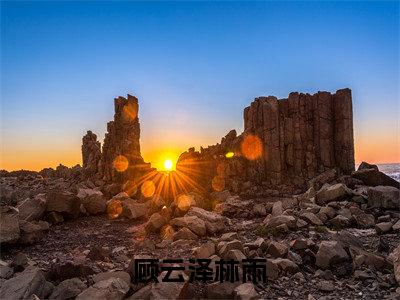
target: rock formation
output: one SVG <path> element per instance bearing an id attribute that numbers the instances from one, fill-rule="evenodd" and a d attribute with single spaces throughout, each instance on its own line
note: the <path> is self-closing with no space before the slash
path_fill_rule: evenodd
<path id="1" fill-rule="evenodd" d="M 122 183 L 128 180 L 133 180 L 150 169 L 150 164 L 145 164 L 140 152 L 140 125 L 138 115 L 138 99 L 128 94 L 126 98 L 121 96 L 114 99 L 114 105 L 115 109 L 114 120 L 107 123 L 107 132 L 105 136 L 103 145 L 101 150 L 100 142 L 97 141 L 97 136 L 90 131 L 83 137 L 82 154 L 84 172 L 87 177 L 97 179 L 101 179 L 107 182 L 115 182 Z"/>
<path id="2" fill-rule="evenodd" d="M 192 149 L 182 154 L 178 161 L 177 167 L 179 171 L 200 174 L 201 181 L 222 181 L 226 187 L 236 190 L 237 186 L 247 181 L 273 187 L 284 185 L 304 187 L 306 181 L 329 169 L 337 168 L 341 173 L 348 174 L 354 170 L 354 150 L 351 89 L 342 89 L 333 94 L 326 92 L 319 92 L 313 95 L 300 93 L 290 93 L 289 98 L 280 100 L 272 96 L 256 98 L 244 111 L 244 132 L 236 138 L 236 132 L 232 131 L 222 139 L 220 144 L 214 145 L 197 152 Z M 205 163 L 208 167 L 204 168 Z"/>
<path id="3" fill-rule="evenodd" d="M 99 169 L 99 165 L 101 158 L 101 146 L 99 141 L 97 141 L 97 135 L 91 132 L 92 131 L 87 131 L 87 133 L 82 139 L 82 154 L 83 168 L 86 176 L 90 177 L 98 173 Z"/>

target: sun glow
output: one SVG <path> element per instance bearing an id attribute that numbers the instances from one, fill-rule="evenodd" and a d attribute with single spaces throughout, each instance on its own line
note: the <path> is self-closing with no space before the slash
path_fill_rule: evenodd
<path id="1" fill-rule="evenodd" d="M 173 163 L 171 159 L 168 159 L 164 160 L 164 169 L 167 171 L 171 171 L 173 167 Z"/>

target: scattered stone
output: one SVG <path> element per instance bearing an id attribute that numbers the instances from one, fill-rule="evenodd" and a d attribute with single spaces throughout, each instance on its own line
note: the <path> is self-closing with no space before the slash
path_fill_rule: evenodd
<path id="1" fill-rule="evenodd" d="M 308 243 L 306 239 L 296 239 L 290 242 L 290 248 L 294 250 L 303 250 L 308 248 Z"/>
<path id="2" fill-rule="evenodd" d="M 11 267 L 7 266 L 2 266 L 1 264 L 0 269 L 0 278 L 3 279 L 7 279 L 11 278 L 14 273 L 13 269 Z"/>
<path id="3" fill-rule="evenodd" d="M 280 216 L 275 216 L 268 219 L 268 215 L 265 221 L 264 222 L 267 227 L 274 228 L 282 224 L 284 224 L 290 229 L 296 229 L 296 218 L 292 216 L 288 215 L 278 215 Z"/>
<path id="4" fill-rule="evenodd" d="M 46 194 L 46 212 L 56 212 L 61 213 L 64 217 L 73 218 L 78 218 L 80 210 L 81 202 L 79 198 L 73 194 L 69 192 L 60 192 L 52 191 Z"/>
<path id="5" fill-rule="evenodd" d="M 206 242 L 199 247 L 195 248 L 194 252 L 194 256 L 197 258 L 201 258 L 205 259 L 215 254 L 215 244 L 212 242 Z"/>
<path id="6" fill-rule="evenodd" d="M 327 186 L 323 187 L 316 193 L 315 200 L 318 205 L 324 205 L 330 202 L 335 201 L 339 201 L 346 197 L 350 195 L 349 189 L 343 184 L 342 183 L 338 183 L 330 186 Z"/>
<path id="7" fill-rule="evenodd" d="M 232 249 L 234 250 L 229 250 L 223 257 L 223 258 L 228 260 L 233 259 L 234 261 L 238 261 L 240 262 L 245 259 L 246 259 L 246 257 L 243 253 L 243 252 L 237 249 Z"/>
<path id="8" fill-rule="evenodd" d="M 88 213 L 93 215 L 105 213 L 107 209 L 107 199 L 106 199 L 101 191 L 93 190 L 92 189 L 93 192 L 81 199 L 82 203 L 84 207 Z"/>
<path id="9" fill-rule="evenodd" d="M 330 220 L 329 222 L 334 229 L 338 229 L 347 228 L 350 224 L 350 219 L 342 215 L 337 215 L 337 216 Z"/>
<path id="10" fill-rule="evenodd" d="M 93 276 L 93 280 L 95 283 L 112 278 L 118 278 L 124 281 L 129 285 L 131 281 L 131 277 L 130 276 L 127 272 L 121 271 L 111 271 L 109 272 L 99 273 Z"/>
<path id="11" fill-rule="evenodd" d="M 229 233 L 225 233 L 217 240 L 222 241 L 229 241 L 233 240 L 238 239 L 238 234 L 235 232 L 227 232 Z"/>
<path id="12" fill-rule="evenodd" d="M 51 288 L 50 287 L 46 280 L 42 271 L 38 268 L 30 266 L 20 273 L 4 282 L 0 288 L 0 299 L 27 299 L 33 295 L 35 295 L 41 298 L 47 298 L 52 291 L 48 289 Z"/>
<path id="13" fill-rule="evenodd" d="M 68 279 L 63 281 L 57 286 L 54 289 L 52 293 L 49 298 L 50 299 L 57 299 L 64 300 L 74 298 L 79 294 L 85 289 L 86 289 L 86 285 L 78 278 L 71 278 L 73 279 Z"/>
<path id="14" fill-rule="evenodd" d="M 267 212 L 265 206 L 261 204 L 255 204 L 253 207 L 252 212 L 254 215 L 259 216 L 266 216 L 267 214 Z"/>
<path id="15" fill-rule="evenodd" d="M 276 203 L 275 201 L 272 207 L 272 216 L 278 216 L 282 214 L 283 212 L 283 208 L 282 201 L 277 201 Z"/>
<path id="16" fill-rule="evenodd" d="M 375 219 L 373 215 L 371 214 L 367 214 L 359 208 L 355 206 L 351 206 L 349 210 L 360 228 L 370 228 L 374 226 L 375 224 Z"/>
<path id="17" fill-rule="evenodd" d="M 110 261 L 111 252 L 108 248 L 95 246 L 93 247 L 91 247 L 87 257 L 88 258 L 93 261 Z"/>
<path id="18" fill-rule="evenodd" d="M 323 223 L 314 213 L 310 212 L 303 212 L 301 215 L 301 217 L 311 224 L 319 226 L 323 225 Z"/>
<path id="19" fill-rule="evenodd" d="M 196 216 L 189 216 L 185 215 L 184 217 L 174 218 L 176 219 L 171 220 L 170 224 L 173 226 L 178 228 L 187 227 L 197 235 L 202 236 L 206 235 L 206 224 L 203 220 Z"/>
<path id="20" fill-rule="evenodd" d="M 400 218 L 392 227 L 393 231 L 399 231 L 400 229 Z"/>
<path id="21" fill-rule="evenodd" d="M 45 231 L 49 231 L 49 225 L 47 222 L 43 221 L 34 221 L 30 222 L 22 220 L 20 220 L 20 237 L 19 242 L 23 244 L 32 244 L 41 240 L 44 236 Z"/>
<path id="22" fill-rule="evenodd" d="M 323 280 L 317 283 L 317 285 L 318 289 L 324 292 L 331 292 L 335 290 L 335 287 L 333 283 L 329 281 Z"/>
<path id="23" fill-rule="evenodd" d="M 373 169 L 377 171 L 379 171 L 378 166 L 374 164 L 370 164 L 366 162 L 362 161 L 357 170 L 358 171 L 366 169 Z"/>
<path id="24" fill-rule="evenodd" d="M 395 187 L 389 186 L 376 186 L 368 189 L 368 205 L 372 207 L 387 209 L 398 209 L 400 206 L 400 196 L 399 189 Z"/>
<path id="25" fill-rule="evenodd" d="M 40 220 L 43 215 L 46 209 L 46 195 L 44 194 L 38 194 L 33 198 L 28 198 L 26 199 L 17 206 L 18 212 L 19 210 L 19 216 L 18 214 L 19 219 L 27 221 Z"/>
<path id="26" fill-rule="evenodd" d="M 255 289 L 254 284 L 252 283 L 243 283 L 235 288 L 233 293 L 234 299 L 241 300 L 252 300 L 259 299 L 260 297 Z"/>
<path id="27" fill-rule="evenodd" d="M 375 225 L 375 229 L 377 233 L 378 234 L 380 235 L 389 232 L 392 228 L 392 223 L 390 222 L 382 222 Z"/>
<path id="28" fill-rule="evenodd" d="M 196 216 L 205 222 L 207 232 L 210 234 L 215 234 L 215 233 L 224 231 L 226 226 L 227 219 L 224 217 L 220 215 L 203 209 L 198 207 L 193 207 L 188 211 L 187 216 Z"/>
<path id="29" fill-rule="evenodd" d="M 48 213 L 46 218 L 50 223 L 55 224 L 61 223 L 64 222 L 64 219 L 62 214 L 55 212 L 52 212 Z"/>
<path id="30" fill-rule="evenodd" d="M 361 170 L 358 170 L 354 172 L 352 172 L 351 176 L 364 182 L 365 185 L 374 187 L 377 186 L 389 186 L 394 187 L 398 189 L 400 184 L 399 182 L 385 174 L 375 169 L 365 169 Z"/>
<path id="31" fill-rule="evenodd" d="M 342 247 L 337 241 L 322 241 L 319 247 L 319 249 L 316 255 L 316 266 L 320 267 L 322 269 L 326 269 L 335 264 L 338 263 L 345 261 L 349 258 L 346 252 Z"/>
<path id="32" fill-rule="evenodd" d="M 196 234 L 195 234 L 189 229 L 185 227 L 184 227 L 179 230 L 173 235 L 173 241 L 176 241 L 181 239 L 186 240 L 195 240 L 198 238 Z"/>
<path id="33" fill-rule="evenodd" d="M 119 278 L 113 277 L 106 280 L 101 281 L 97 282 L 92 286 L 86 289 L 77 296 L 75 300 L 83 300 L 96 299 L 100 300 L 105 299 L 113 299 L 122 300 L 128 292 L 129 288 L 129 284 Z"/>
<path id="34" fill-rule="evenodd" d="M 276 258 L 277 257 L 284 257 L 288 250 L 288 249 L 284 244 L 277 242 L 274 241 L 270 242 L 268 246 L 267 253 L 271 255 Z"/>
<path id="35" fill-rule="evenodd" d="M 398 284 L 400 285 L 400 245 L 398 245 L 393 251 L 390 255 L 394 268 L 394 272 L 395 278 Z"/>
<path id="36" fill-rule="evenodd" d="M 207 285 L 207 298 L 212 299 L 229 299 L 233 298 L 233 294 L 236 287 L 237 287 L 241 284 L 237 282 L 232 283 L 227 281 L 223 282 L 224 283 L 217 282 Z"/>
<path id="37" fill-rule="evenodd" d="M 20 231 L 19 224 L 18 215 L 16 212 L 9 208 L 5 207 L 1 207 L 0 230 L 0 244 L 7 243 L 13 243 L 17 242 L 20 237 Z"/>
<path id="38" fill-rule="evenodd" d="M 155 213 L 153 214 L 152 214 L 147 223 L 145 227 L 146 231 L 149 232 L 157 232 L 161 230 L 161 229 L 166 223 L 167 222 L 165 218 L 159 213 Z"/>

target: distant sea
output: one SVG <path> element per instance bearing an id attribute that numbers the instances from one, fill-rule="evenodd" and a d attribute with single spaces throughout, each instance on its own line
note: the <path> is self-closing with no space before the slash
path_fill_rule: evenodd
<path id="1" fill-rule="evenodd" d="M 384 173 L 398 181 L 400 181 L 400 163 L 393 163 L 389 164 L 377 164 L 378 167 L 380 171 Z"/>

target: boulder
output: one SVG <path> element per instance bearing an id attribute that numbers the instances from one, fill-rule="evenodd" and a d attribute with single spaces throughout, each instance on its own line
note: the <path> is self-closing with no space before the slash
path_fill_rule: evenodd
<path id="1" fill-rule="evenodd" d="M 187 299 L 188 290 L 189 284 L 187 276 L 183 273 L 184 282 L 162 282 L 162 278 L 166 275 L 166 271 L 163 271 L 158 278 L 158 283 L 152 283 L 147 285 L 136 292 L 133 295 L 126 299 L 132 300 L 141 299 Z M 171 272 L 171 278 L 176 278 L 178 275 L 175 270 Z"/>
<path id="2" fill-rule="evenodd" d="M 62 192 L 52 191 L 46 194 L 46 212 L 56 212 L 61 213 L 64 217 L 73 218 L 77 218 L 79 215 L 81 202 L 79 198 L 71 193 L 67 192 Z"/>
<path id="3" fill-rule="evenodd" d="M 187 227 L 197 235 L 202 236 L 206 235 L 206 224 L 203 220 L 196 216 L 189 216 L 185 215 L 185 216 L 173 219 L 170 222 L 171 225 L 178 228 Z"/>
<path id="4" fill-rule="evenodd" d="M 400 229 L 400 218 L 392 227 L 393 230 L 395 231 L 399 231 Z"/>
<path id="5" fill-rule="evenodd" d="M 342 183 L 338 183 L 330 186 L 327 185 L 323 187 L 316 193 L 315 200 L 318 205 L 325 205 L 330 202 L 337 201 L 339 201 L 343 199 L 347 196 L 351 195 L 351 193 L 349 189 Z"/>
<path id="6" fill-rule="evenodd" d="M 52 293 L 49 298 L 50 299 L 57 299 L 62 300 L 73 299 L 85 289 L 87 288 L 85 284 L 78 278 L 71 278 L 73 279 L 68 279 L 63 281 L 57 286 L 54 289 Z"/>
<path id="7" fill-rule="evenodd" d="M 396 188 L 400 188 L 400 183 L 394 179 L 383 173 L 375 169 L 363 169 L 361 170 L 353 171 L 351 176 L 364 182 L 365 185 L 370 186 L 391 186 Z"/>
<path id="8" fill-rule="evenodd" d="M 93 276 L 93 281 L 96 283 L 100 281 L 107 280 L 111 278 L 117 278 L 121 279 L 127 283 L 129 285 L 131 281 L 131 277 L 130 277 L 129 273 L 122 271 L 109 271 L 111 272 L 107 272 L 99 273 Z"/>
<path id="9" fill-rule="evenodd" d="M 267 253 L 271 255 L 276 258 L 279 257 L 284 257 L 286 254 L 288 250 L 288 248 L 287 246 L 283 244 L 278 242 L 273 241 L 271 242 L 270 242 L 267 249 Z"/>
<path id="10" fill-rule="evenodd" d="M 391 258 L 394 268 L 394 272 L 395 278 L 398 284 L 400 285 L 400 245 L 398 245 L 393 251 L 390 255 L 390 260 Z"/>
<path id="11" fill-rule="evenodd" d="M 13 269 L 10 267 L 6 265 L 0 265 L 0 278 L 3 279 L 8 279 L 12 277 L 14 273 Z"/>
<path id="12" fill-rule="evenodd" d="M 290 215 L 283 215 L 282 213 L 282 215 L 270 217 L 269 219 L 267 215 L 267 217 L 264 221 L 265 225 L 270 228 L 275 228 L 279 226 L 280 225 L 285 224 L 288 228 L 292 229 L 296 229 L 296 218 Z"/>
<path id="13" fill-rule="evenodd" d="M 149 232 L 157 232 L 161 230 L 161 229 L 166 223 L 167 222 L 164 216 L 163 216 L 159 213 L 155 213 L 153 214 L 152 214 L 145 226 L 146 231 Z"/>
<path id="14" fill-rule="evenodd" d="M 400 205 L 400 194 L 399 189 L 391 186 L 375 186 L 377 187 L 372 187 L 368 189 L 368 205 L 372 207 L 378 208 L 389 209 L 399 209 Z"/>
<path id="15" fill-rule="evenodd" d="M 218 232 L 222 232 L 225 231 L 227 222 L 226 218 L 216 213 L 208 211 L 198 207 L 193 207 L 188 211 L 187 216 L 196 216 L 205 222 L 207 232 L 210 234 L 214 234 Z"/>
<path id="16" fill-rule="evenodd" d="M 223 242 L 219 244 L 218 245 L 218 251 L 221 257 L 224 258 L 225 258 L 229 251 L 232 250 L 239 250 L 242 252 L 244 252 L 244 248 L 242 242 L 238 240 L 234 240 L 227 242 Z"/>
<path id="17" fill-rule="evenodd" d="M 366 169 L 373 169 L 377 171 L 379 171 L 378 166 L 373 164 L 369 164 L 369 163 L 362 161 L 357 170 L 358 171 Z"/>
<path id="18" fill-rule="evenodd" d="M 221 205 L 221 211 L 223 215 L 230 217 L 238 216 L 243 214 L 243 213 L 251 211 L 252 205 L 251 201 L 241 199 L 239 196 L 229 196 Z"/>
<path id="19" fill-rule="evenodd" d="M 266 216 L 267 213 L 266 210 L 265 206 L 261 204 L 255 204 L 252 209 L 252 214 L 253 214 L 257 216 Z"/>
<path id="20" fill-rule="evenodd" d="M 129 288 L 129 284 L 119 278 L 113 277 L 108 279 L 97 282 L 92 286 L 86 289 L 77 296 L 75 300 L 91 300 L 89 299 L 97 300 L 95 299 L 102 300 L 106 299 L 112 300 L 110 299 L 122 300 L 128 292 Z"/>
<path id="21" fill-rule="evenodd" d="M 241 284 L 235 288 L 233 293 L 234 299 L 241 300 L 255 300 L 260 298 L 260 297 L 255 289 L 254 284 L 252 283 L 245 283 Z"/>
<path id="22" fill-rule="evenodd" d="M 356 220 L 357 224 L 360 228 L 370 228 L 374 226 L 375 224 L 375 219 L 373 215 L 371 214 L 367 214 L 362 210 L 356 206 L 351 206 L 349 209 L 352 215 L 352 217 Z"/>
<path id="23" fill-rule="evenodd" d="M 323 223 L 314 213 L 310 212 L 303 212 L 302 214 L 301 212 L 301 217 L 309 223 L 313 225 L 315 225 L 319 226 L 323 225 Z"/>
<path id="24" fill-rule="evenodd" d="M 213 255 L 215 254 L 215 245 L 214 243 L 209 241 L 194 249 L 194 256 L 197 258 L 208 258 Z"/>
<path id="25" fill-rule="evenodd" d="M 346 228 L 350 225 L 350 219 L 342 215 L 337 215 L 337 216 L 330 220 L 329 222 L 331 226 L 335 229 L 339 229 Z"/>
<path id="26" fill-rule="evenodd" d="M 232 283 L 228 281 L 224 281 L 226 282 L 215 282 L 208 285 L 207 286 L 207 298 L 210 299 L 232 299 L 235 288 L 239 286 L 241 284 L 238 282 L 234 282 Z"/>
<path id="27" fill-rule="evenodd" d="M 316 266 L 322 269 L 328 269 L 329 267 L 347 260 L 349 258 L 348 255 L 341 245 L 336 241 L 322 241 L 319 247 L 318 251 L 316 255 Z"/>
<path id="28" fill-rule="evenodd" d="M 42 271 L 38 268 L 31 266 L 27 268 L 22 272 L 18 274 L 14 277 L 6 281 L 1 285 L 0 292 L 0 299 L 27 299 L 33 295 L 35 295 L 41 298 L 47 298 L 52 291 L 51 286 L 46 280 Z"/>
<path id="29" fill-rule="evenodd" d="M 279 276 L 280 272 L 280 268 L 276 260 L 277 259 L 267 259 L 266 265 L 267 277 L 268 279 L 272 280 L 276 280 Z"/>
<path id="30" fill-rule="evenodd" d="M 44 236 L 45 232 L 49 230 L 49 225 L 47 222 L 43 221 L 33 221 L 31 222 L 20 220 L 20 237 L 19 242 L 23 244 L 32 244 L 41 240 Z"/>
<path id="31" fill-rule="evenodd" d="M 43 215 L 46 209 L 46 195 L 44 194 L 38 194 L 33 198 L 28 198 L 26 199 L 17 206 L 18 212 L 19 210 L 19 216 L 18 214 L 19 219 L 27 221 L 40 220 Z"/>
<path id="32" fill-rule="evenodd" d="M 1 207 L 0 230 L 0 244 L 7 243 L 13 243 L 17 242 L 20 237 L 20 231 L 19 224 L 18 213 L 10 208 L 6 207 Z"/>
<path id="33" fill-rule="evenodd" d="M 283 208 L 282 201 L 277 201 L 273 203 L 272 210 L 272 216 L 278 216 L 282 214 L 283 212 Z"/>
<path id="34" fill-rule="evenodd" d="M 135 219 L 144 217 L 147 213 L 149 206 L 145 203 L 140 203 L 130 198 L 125 196 L 126 194 L 121 196 L 117 196 L 123 193 L 120 193 L 111 200 L 107 202 L 107 213 L 110 218 L 113 219 L 123 216 L 129 219 Z"/>
<path id="35" fill-rule="evenodd" d="M 273 262 L 278 265 L 278 266 L 283 272 L 287 272 L 293 274 L 294 274 L 299 271 L 299 268 L 296 263 L 291 260 L 283 258 L 275 258 L 277 259 L 273 259 Z"/>
<path id="36" fill-rule="evenodd" d="M 185 227 L 183 227 L 175 233 L 174 233 L 173 237 L 173 241 L 180 240 L 180 239 L 189 240 L 194 240 L 198 239 L 197 235 L 195 234 L 189 229 Z"/>
<path id="37" fill-rule="evenodd" d="M 382 222 L 375 225 L 375 229 L 378 235 L 383 234 L 389 232 L 392 228 L 392 222 Z"/>
<path id="38" fill-rule="evenodd" d="M 55 212 L 51 212 L 47 214 L 46 219 L 49 222 L 53 224 L 56 224 L 64 222 L 64 219 L 62 214 Z"/>
<path id="39" fill-rule="evenodd" d="M 312 187 L 316 190 L 319 190 L 323 185 L 331 182 L 337 178 L 338 173 L 336 169 L 329 169 L 315 177 L 308 182 L 308 186 L 309 188 Z"/>
<path id="40" fill-rule="evenodd" d="M 93 190 L 94 192 L 88 195 L 81 200 L 83 204 L 84 207 L 88 213 L 93 215 L 105 213 L 107 209 L 107 201 L 108 201 L 104 196 L 102 192 L 97 190 Z"/>

